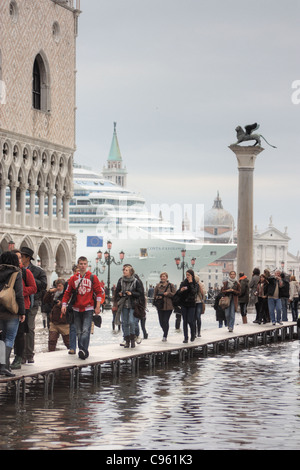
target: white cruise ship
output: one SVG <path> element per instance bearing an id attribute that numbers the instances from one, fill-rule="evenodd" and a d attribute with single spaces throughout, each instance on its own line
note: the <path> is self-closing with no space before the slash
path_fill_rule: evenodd
<path id="1" fill-rule="evenodd" d="M 235 245 L 220 243 L 204 243 L 202 238 L 187 230 L 175 230 L 175 226 L 158 215 L 154 215 L 148 211 L 143 197 L 120 184 L 125 184 L 126 172 L 122 166 L 122 160 L 117 137 L 115 124 L 111 147 L 108 159 L 108 167 L 103 170 L 104 176 L 86 167 L 74 164 L 73 172 L 74 196 L 70 203 L 69 219 L 70 223 L 70 231 L 76 234 L 77 240 L 77 256 L 85 255 L 90 263 L 92 271 L 98 274 L 100 279 L 106 280 L 108 267 L 104 263 L 104 253 L 107 249 L 107 243 L 111 242 L 110 257 L 114 259 L 110 267 L 110 284 L 116 283 L 123 270 L 119 264 L 120 258 L 124 256 L 124 263 L 130 263 L 146 285 L 157 282 L 162 271 L 168 272 L 170 281 L 176 283 L 181 282 L 183 269 L 177 269 L 183 261 L 182 250 L 186 250 L 184 254 L 184 262 L 196 271 L 231 251 Z"/>

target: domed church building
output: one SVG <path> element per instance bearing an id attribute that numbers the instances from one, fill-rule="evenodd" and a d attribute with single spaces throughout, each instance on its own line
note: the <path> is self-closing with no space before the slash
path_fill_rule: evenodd
<path id="1" fill-rule="evenodd" d="M 233 216 L 227 211 L 223 208 L 222 201 L 220 197 L 218 192 L 216 197 L 214 201 L 213 207 L 204 214 L 204 237 L 206 242 L 219 243 L 233 243 L 234 231 L 235 227 L 234 220 Z"/>

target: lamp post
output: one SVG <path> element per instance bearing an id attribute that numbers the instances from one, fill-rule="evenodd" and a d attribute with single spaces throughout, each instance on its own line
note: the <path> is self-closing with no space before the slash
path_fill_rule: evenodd
<path id="1" fill-rule="evenodd" d="M 182 261 L 181 262 L 180 257 L 176 257 L 175 260 L 176 266 L 177 264 L 177 269 L 181 269 L 183 273 L 182 276 L 182 280 L 184 280 L 185 274 L 185 269 L 189 269 L 189 266 L 185 261 L 186 250 L 184 249 L 181 250 Z M 191 260 L 192 269 L 193 268 L 194 268 L 196 260 L 197 259 L 193 257 Z"/>
<path id="2" fill-rule="evenodd" d="M 108 240 L 107 245 L 107 249 L 104 254 L 104 261 L 102 261 L 102 253 L 100 250 L 97 252 L 97 256 L 98 262 L 96 265 L 96 269 L 98 268 L 98 264 L 100 264 L 100 266 L 108 267 L 107 284 L 108 293 L 108 297 L 105 302 L 105 309 L 110 309 L 111 307 L 110 285 L 110 267 L 113 262 L 116 265 L 120 265 L 122 264 L 124 259 L 125 254 L 122 250 L 119 254 L 120 261 L 116 261 L 114 257 L 111 254 L 112 242 Z"/>
<path id="3" fill-rule="evenodd" d="M 102 254 L 103 253 L 99 250 L 98 249 L 96 260 L 95 258 L 96 266 L 95 271 L 97 278 L 99 274 L 103 274 L 105 271 L 106 265 L 103 266 L 103 270 L 101 270 L 101 267 L 99 269 L 99 261 L 101 260 Z M 101 266 L 101 262 L 100 261 L 100 266 Z"/>

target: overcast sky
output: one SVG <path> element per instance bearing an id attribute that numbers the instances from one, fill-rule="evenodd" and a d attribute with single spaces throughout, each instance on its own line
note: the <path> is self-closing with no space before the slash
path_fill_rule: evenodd
<path id="1" fill-rule="evenodd" d="M 299 176 L 300 172 L 300 104 L 295 104 L 300 95 L 292 86 L 295 81 L 300 79 L 299 0 L 254 0 L 250 2 L 231 0 L 82 0 L 77 43 L 77 145 L 75 161 L 101 171 L 107 160 L 115 121 L 122 156 L 128 172 L 128 188 L 141 192 L 150 208 L 154 203 L 177 204 L 204 204 L 204 210 L 211 209 L 218 190 L 224 206 L 237 220 L 238 171 L 236 157 L 227 146 L 236 141 L 235 127 L 257 122 L 261 125 L 259 131 L 277 150 L 263 144 L 265 150 L 257 157 L 254 175 L 254 223 L 260 230 L 268 227 L 270 215 L 276 227 L 283 232 L 287 225 L 290 238 L 290 251 L 295 255 L 300 248 Z"/>

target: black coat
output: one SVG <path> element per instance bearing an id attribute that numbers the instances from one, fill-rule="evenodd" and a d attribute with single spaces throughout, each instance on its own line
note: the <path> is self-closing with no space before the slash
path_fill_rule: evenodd
<path id="1" fill-rule="evenodd" d="M 273 276 L 269 278 L 268 279 L 268 296 L 271 297 L 273 296 L 275 291 L 277 281 L 279 283 L 279 298 L 285 297 L 289 298 L 289 283 L 283 279 L 278 280 L 274 277 Z"/>
<path id="2" fill-rule="evenodd" d="M 199 287 L 198 283 L 194 282 L 188 282 L 186 278 L 180 285 L 179 289 L 180 293 L 180 301 L 179 305 L 182 307 L 195 307 L 196 305 L 196 299 L 199 288 Z M 186 287 L 188 288 L 184 291 L 180 291 L 181 290 L 182 287 Z"/>
<path id="3" fill-rule="evenodd" d="M 135 279 L 132 284 L 132 288 L 130 290 L 131 292 L 131 296 L 128 296 L 129 301 L 131 309 L 132 308 L 134 308 L 135 304 L 137 301 L 145 303 L 144 288 L 141 280 L 135 275 Z M 114 297 L 114 301 L 117 302 L 120 298 L 119 293 L 121 292 L 122 288 L 122 279 L 121 277 L 118 281 L 115 291 Z"/>
<path id="4" fill-rule="evenodd" d="M 39 305 L 39 301 L 41 302 L 47 288 L 47 277 L 45 272 L 41 267 L 34 265 L 30 263 L 27 269 L 29 269 L 32 273 L 34 277 L 36 284 L 37 288 L 37 292 L 34 296 L 34 305 Z"/>

